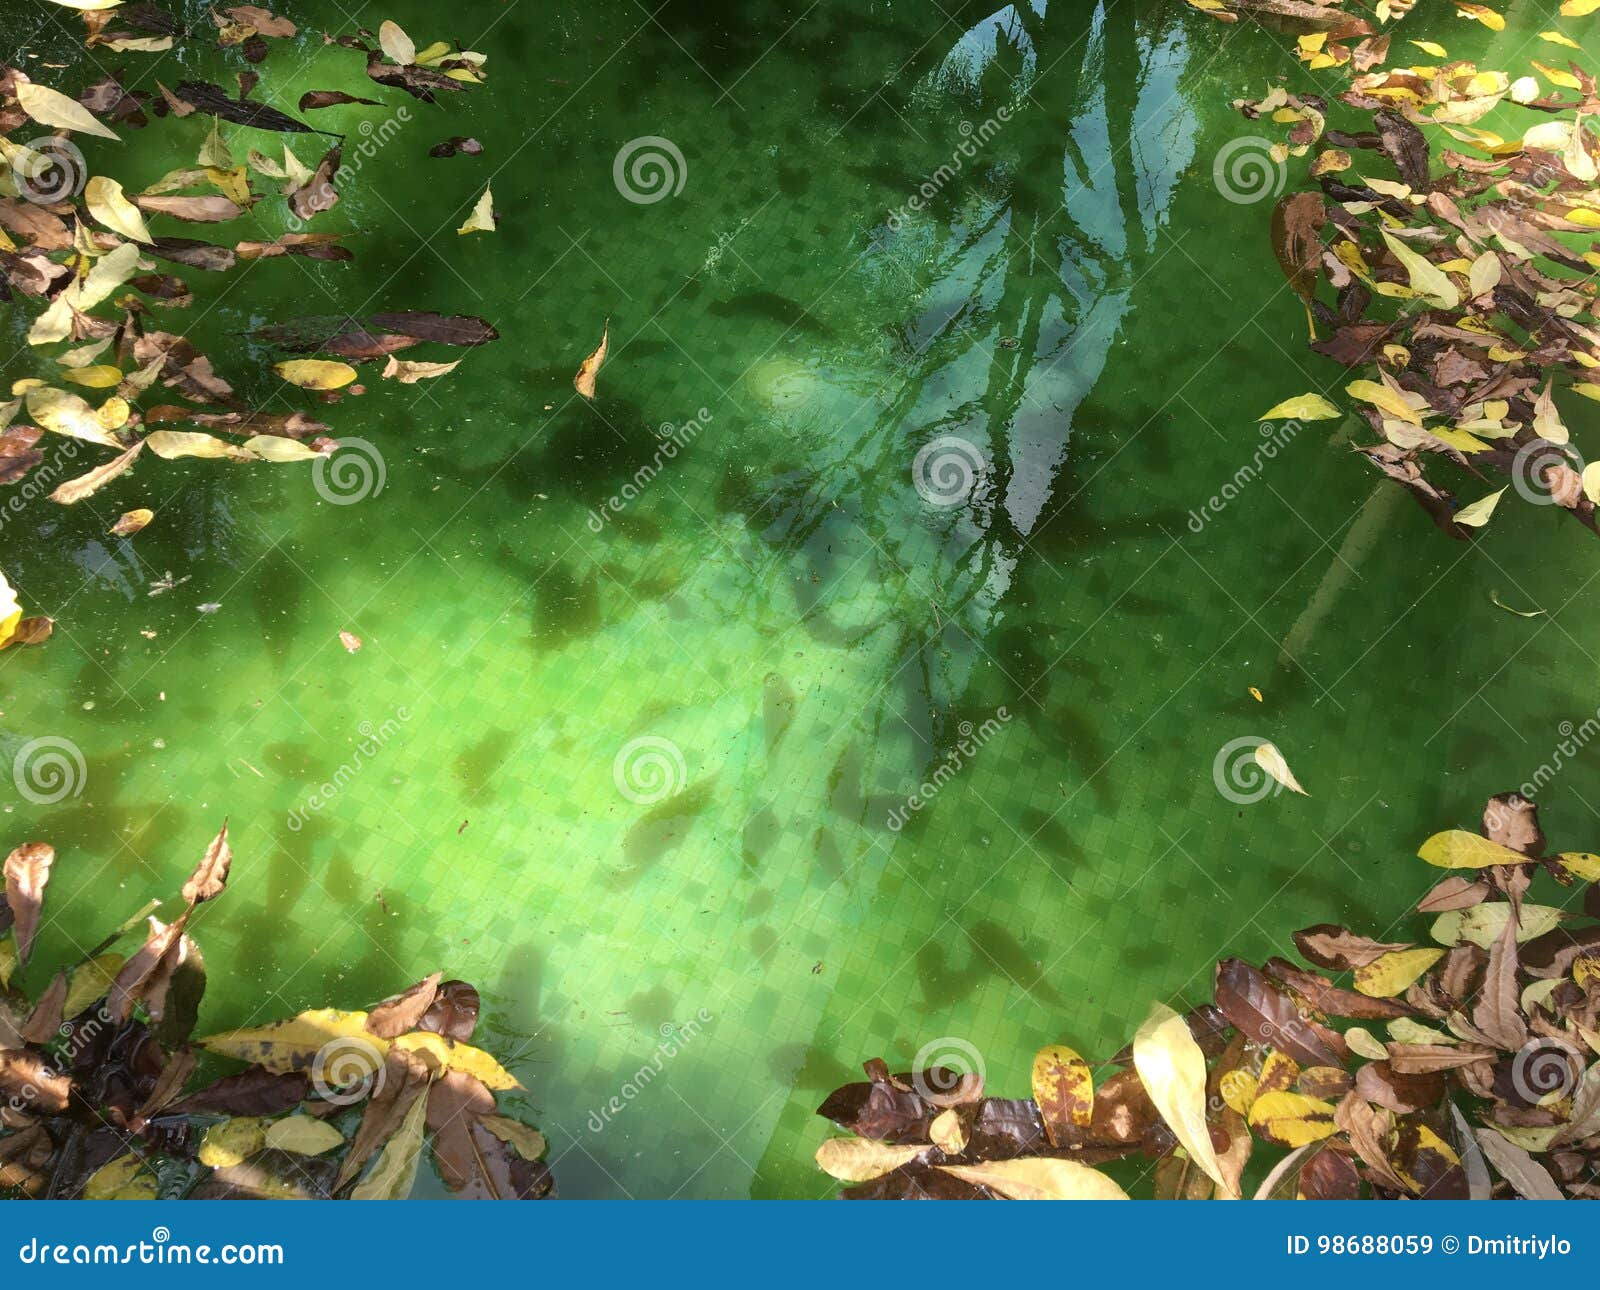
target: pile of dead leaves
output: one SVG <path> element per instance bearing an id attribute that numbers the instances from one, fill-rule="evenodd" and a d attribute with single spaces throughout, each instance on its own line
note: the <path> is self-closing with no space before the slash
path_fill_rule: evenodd
<path id="1" fill-rule="evenodd" d="M 1451 830 L 1429 837 L 1417 854 L 1450 873 L 1416 907 L 1434 917 L 1426 942 L 1375 940 L 1333 925 L 1310 927 L 1293 938 L 1306 967 L 1275 957 L 1258 968 L 1233 958 L 1217 964 L 1213 1002 L 1181 1016 L 1159 1005 L 1097 1089 L 1089 1063 L 1068 1047 L 1051 1044 L 1034 1059 L 1032 1099 L 986 1098 L 982 1077 L 939 1069 L 894 1075 L 880 1059 L 866 1063 L 869 1081 L 837 1089 L 818 1112 L 857 1136 L 830 1140 L 816 1154 L 820 1167 L 850 1185 L 847 1198 L 1123 1198 L 1123 1185 L 1100 1167 L 1123 1161 L 1115 1176 L 1160 1198 L 1241 1197 L 1248 1188 L 1257 1198 L 1600 1198 L 1600 886 L 1600 854 L 1548 851 L 1533 804 L 1516 793 L 1490 800 L 1479 831 Z M 1526 897 L 1539 874 L 1560 889 L 1584 883 L 1581 907 L 1534 903 Z"/>
<path id="2" fill-rule="evenodd" d="M 0 400 L 0 484 L 15 485 L 44 460 L 50 436 L 61 436 L 96 464 L 55 488 L 49 500 L 66 506 L 84 500 L 134 468 L 142 454 L 275 463 L 311 462 L 338 447 L 325 423 L 293 402 L 308 396 L 326 405 L 363 390 L 355 364 L 382 360 L 381 377 L 407 384 L 446 375 L 457 362 L 400 360 L 394 354 L 421 344 L 476 347 L 498 337 L 484 320 L 411 310 L 284 323 L 259 329 L 253 339 L 273 348 L 275 332 L 299 339 L 276 346 L 291 357 L 273 364 L 279 408 L 252 407 L 170 319 L 193 302 L 190 274 L 221 275 L 260 260 L 300 257 L 333 264 L 353 260 L 342 230 L 310 231 L 306 225 L 336 208 L 346 181 L 345 136 L 325 126 L 364 127 L 357 149 L 370 156 L 372 120 L 345 105 L 383 107 L 379 101 L 326 90 L 302 95 L 297 117 L 255 98 L 271 43 L 309 38 L 290 21 L 252 4 L 215 9 L 198 30 L 150 3 L 101 6 L 82 14 L 88 48 L 136 58 L 181 46 L 217 45 L 244 58 L 236 92 L 196 79 L 129 89 L 120 70 L 72 93 L 0 64 L 0 299 L 24 310 L 38 374 L 12 382 L 9 401 Z M 385 22 L 379 31 L 320 38 L 363 55 L 372 82 L 428 102 L 483 83 L 485 56 L 439 41 L 420 50 L 395 23 Z M 97 167 L 124 130 L 148 128 L 154 118 L 209 118 L 211 129 L 194 160 L 134 193 L 109 174 L 92 172 L 77 141 L 91 139 Z M 257 226 L 247 237 L 189 236 L 183 228 L 222 229 L 248 215 Z M 126 536 L 149 522 L 150 511 L 134 507 L 112 531 Z M 258 363 L 259 343 L 238 358 Z M 311 140 L 318 154 L 296 155 Z"/>
<path id="3" fill-rule="evenodd" d="M 1333 100 L 1274 87 L 1265 97 L 1236 104 L 1249 120 L 1285 129 L 1272 154 L 1278 164 L 1306 156 L 1308 186 L 1278 203 L 1272 225 L 1274 249 L 1288 281 L 1307 308 L 1314 350 L 1353 371 L 1342 390 L 1365 425 L 1357 452 L 1412 494 L 1441 529 L 1461 540 L 1489 522 L 1510 481 L 1526 499 L 1564 509 L 1595 532 L 1600 465 L 1586 466 L 1564 423 L 1560 404 L 1569 397 L 1600 399 L 1600 340 L 1594 232 L 1600 225 L 1600 142 L 1591 124 L 1600 113 L 1600 95 L 1575 37 L 1553 27 L 1539 34 L 1543 53 L 1522 69 L 1494 70 L 1452 56 L 1438 41 L 1380 29 L 1410 9 L 1390 0 L 1368 13 L 1292 0 L 1188 0 L 1216 18 L 1263 17 L 1298 35 L 1298 56 L 1313 70 L 1338 69 L 1348 84 Z M 1264 418 L 1333 419 L 1346 412 L 1321 394 L 1312 393 L 1281 403 Z M 1500 31 L 1506 20 L 1490 5 L 1461 3 L 1434 8 Z M 1577 20 L 1597 11 L 1591 0 L 1565 0 L 1560 18 Z"/>
<path id="4" fill-rule="evenodd" d="M 5 858 L 0 936 L 0 1194 L 50 1198 L 332 1198 L 399 1199 L 409 1195 L 426 1146 L 446 1187 L 468 1198 L 546 1198 L 554 1195 L 542 1134 L 498 1112 L 496 1093 L 521 1087 L 491 1055 L 471 1045 L 480 999 L 471 985 L 432 976 L 365 1012 L 322 1009 L 267 1025 L 192 1039 L 206 980 L 205 962 L 187 930 L 199 907 L 223 893 L 233 861 L 225 824 L 182 890 L 183 908 L 169 924 L 150 916 L 146 940 L 126 955 L 115 948 L 151 911 L 134 917 L 74 967 L 57 973 L 30 1007 L 9 985 L 32 953 L 55 854 L 47 843 L 26 843 Z M 203 1053 L 247 1065 L 236 1073 L 196 1080 Z"/>

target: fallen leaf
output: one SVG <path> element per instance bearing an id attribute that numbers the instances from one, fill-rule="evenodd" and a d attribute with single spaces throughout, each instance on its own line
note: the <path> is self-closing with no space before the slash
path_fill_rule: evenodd
<path id="1" fill-rule="evenodd" d="M 597 349 L 584 360 L 574 379 L 575 390 L 583 397 L 592 401 L 595 396 L 597 376 L 607 355 L 609 338 L 609 321 L 603 330 L 602 339 Z"/>

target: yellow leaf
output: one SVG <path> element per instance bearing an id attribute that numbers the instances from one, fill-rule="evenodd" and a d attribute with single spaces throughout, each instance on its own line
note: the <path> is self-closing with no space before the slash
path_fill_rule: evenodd
<path id="1" fill-rule="evenodd" d="M 281 463 L 313 460 L 322 455 L 302 442 L 282 436 L 260 435 L 250 438 L 243 446 L 245 451 L 262 460 Z"/>
<path id="2" fill-rule="evenodd" d="M 254 1117 L 234 1117 L 212 1125 L 206 1131 L 198 1153 L 199 1162 L 212 1168 L 231 1168 L 262 1149 L 266 1140 L 264 1121 Z"/>
<path id="3" fill-rule="evenodd" d="M 930 1125 L 929 1133 L 930 1141 L 948 1156 L 956 1156 L 965 1150 L 968 1140 L 968 1134 L 957 1109 L 952 1107 L 946 1109 L 936 1116 Z"/>
<path id="4" fill-rule="evenodd" d="M 1550 43 L 1573 49 L 1582 50 L 1582 45 L 1556 30 L 1539 32 L 1539 38 Z"/>
<path id="5" fill-rule="evenodd" d="M 1258 1135 L 1279 1146 L 1297 1148 L 1332 1136 L 1338 1130 L 1333 1120 L 1335 1108 L 1331 1103 L 1289 1091 L 1275 1091 L 1261 1094 L 1251 1105 L 1248 1120 Z"/>
<path id="6" fill-rule="evenodd" d="M 79 396 L 70 392 L 46 387 L 28 390 L 25 400 L 30 419 L 41 428 L 70 437 L 120 450 L 124 446 L 113 438 L 96 415 L 95 410 Z"/>
<path id="7" fill-rule="evenodd" d="M 970 1183 L 982 1186 L 1013 1200 L 1127 1200 L 1127 1195 L 1112 1179 L 1097 1170 L 1070 1160 L 1043 1158 L 1023 1158 L 990 1162 L 974 1165 L 938 1165 L 943 1172 Z"/>
<path id="8" fill-rule="evenodd" d="M 1433 835 L 1423 843 L 1418 852 L 1419 857 L 1429 864 L 1448 869 L 1475 869 L 1498 864 L 1529 864 L 1527 857 L 1477 834 L 1462 830 L 1448 830 Z"/>
<path id="9" fill-rule="evenodd" d="M 139 1156 L 129 1153 L 113 1160 L 96 1171 L 84 1185 L 83 1198 L 87 1200 L 156 1200 L 159 1195 L 158 1181 L 153 1175 L 144 1171 L 143 1163 Z"/>
<path id="10" fill-rule="evenodd" d="M 496 226 L 491 188 L 487 186 L 467 220 L 458 230 L 458 236 L 476 232 L 496 232 Z"/>
<path id="11" fill-rule="evenodd" d="M 1416 426 L 1421 426 L 1421 416 L 1403 396 L 1389 386 L 1378 382 L 1363 379 L 1351 382 L 1346 388 L 1346 392 L 1356 399 L 1370 403 L 1394 418 Z"/>
<path id="12" fill-rule="evenodd" d="M 1207 1074 L 1205 1058 L 1183 1017 L 1164 1005 L 1156 1002 L 1133 1040 L 1133 1054 L 1136 1071 L 1158 1112 L 1193 1159 L 1222 1191 L 1232 1194 L 1210 1139 L 1206 1116 L 1207 1098 Z"/>
<path id="13" fill-rule="evenodd" d="M 324 391 L 340 389 L 355 381 L 358 374 L 355 368 L 348 364 L 336 361 L 311 359 L 285 360 L 274 365 L 274 371 L 284 380 L 302 388 Z"/>
<path id="14" fill-rule="evenodd" d="M 815 1156 L 817 1165 L 831 1176 L 842 1181 L 856 1183 L 871 1181 L 908 1163 L 929 1150 L 930 1146 L 917 1144 L 896 1146 L 860 1138 L 838 1138 L 826 1140 L 818 1149 Z"/>
<path id="15" fill-rule="evenodd" d="M 1480 527 L 1488 522 L 1506 489 L 1502 488 L 1481 498 L 1458 511 L 1452 517 L 1455 523 L 1470 527 Z"/>
<path id="16" fill-rule="evenodd" d="M 307 1011 L 285 1021 L 220 1033 L 198 1041 L 199 1046 L 210 1052 L 267 1068 L 275 1073 L 284 1074 L 311 1070 L 323 1049 L 338 1042 L 341 1075 L 348 1072 L 350 1066 L 368 1060 L 372 1071 L 381 1066 L 389 1044 L 365 1031 L 366 1012 L 324 1009 Z M 350 1082 L 358 1077 L 349 1074 Z"/>
<path id="17" fill-rule="evenodd" d="M 1062 1131 L 1066 1126 L 1088 1127 L 1093 1117 L 1094 1092 L 1093 1079 L 1088 1065 L 1076 1051 L 1064 1045 L 1055 1044 L 1042 1047 L 1034 1058 L 1032 1069 L 1032 1090 L 1052 1145 L 1062 1146 L 1067 1135 Z"/>
<path id="18" fill-rule="evenodd" d="M 151 452 L 164 459 L 176 459 L 188 457 L 211 458 L 228 458 L 236 460 L 251 460 L 253 455 L 241 448 L 214 436 L 200 432 L 158 430 L 147 436 L 144 442 Z"/>
<path id="19" fill-rule="evenodd" d="M 1411 40 L 1410 43 L 1431 56 L 1438 58 L 1448 58 L 1447 50 L 1441 45 L 1435 42 L 1427 40 Z"/>
<path id="20" fill-rule="evenodd" d="M 1444 309 L 1455 309 L 1460 303 L 1459 291 L 1446 274 L 1424 256 L 1385 230 L 1380 230 L 1388 250 L 1406 267 L 1412 289 Z"/>
<path id="21" fill-rule="evenodd" d="M 1351 1051 L 1370 1060 L 1387 1060 L 1388 1056 L 1387 1048 L 1367 1030 L 1361 1027 L 1353 1027 L 1345 1032 L 1345 1039 Z"/>
<path id="22" fill-rule="evenodd" d="M 1496 11 L 1478 3 L 1467 3 L 1463 0 L 1456 0 L 1456 8 L 1460 16 L 1475 19 L 1491 30 L 1499 32 L 1505 29 L 1505 18 Z"/>
<path id="23" fill-rule="evenodd" d="M 1469 288 L 1474 297 L 1481 296 L 1499 284 L 1502 276 L 1502 266 L 1497 254 L 1492 251 L 1486 251 L 1473 262 L 1469 271 Z"/>
<path id="24" fill-rule="evenodd" d="M 1409 950 L 1387 952 L 1372 962 L 1356 969 L 1354 976 L 1355 989 L 1370 997 L 1385 998 L 1394 996 L 1405 990 L 1445 954 L 1443 949 L 1420 948 Z"/>
<path id="25" fill-rule="evenodd" d="M 1259 417 L 1258 421 L 1268 421 L 1280 419 L 1311 420 L 1333 419 L 1343 415 L 1341 410 L 1320 394 L 1308 393 L 1280 403 Z"/>
<path id="26" fill-rule="evenodd" d="M 1577 77 L 1566 71 L 1548 66 L 1535 60 L 1530 60 L 1531 65 L 1537 69 L 1547 79 L 1559 87 L 1571 90 L 1581 90 L 1581 83 Z"/>
<path id="27" fill-rule="evenodd" d="M 83 368 L 66 370 L 61 375 L 61 379 L 84 388 L 97 389 L 113 388 L 119 385 L 123 375 L 119 368 L 109 365 L 93 365 Z"/>
<path id="28" fill-rule="evenodd" d="M 138 208 L 126 198 L 122 186 L 114 180 L 96 175 L 88 181 L 84 194 L 90 215 L 101 224 L 124 237 L 148 245 L 152 240 Z"/>
<path id="29" fill-rule="evenodd" d="M 18 104 L 27 115 L 39 124 L 54 128 L 81 132 L 116 141 L 120 138 L 75 100 L 53 89 L 33 82 L 19 81 L 14 88 Z"/>
<path id="30" fill-rule="evenodd" d="M 296 1114 L 266 1124 L 264 1136 L 265 1147 L 308 1156 L 320 1155 L 343 1144 L 345 1140 L 339 1131 L 324 1121 L 308 1115 Z"/>
<path id="31" fill-rule="evenodd" d="M 1591 882 L 1600 881 L 1600 856 L 1592 853 L 1560 853 L 1556 858 L 1572 875 L 1580 880 Z"/>
<path id="32" fill-rule="evenodd" d="M 447 1069 L 472 1074 L 491 1090 L 508 1090 L 522 1087 L 518 1081 L 487 1052 L 431 1031 L 417 1031 L 400 1036 L 393 1041 L 394 1046 L 421 1056 L 436 1072 Z"/>

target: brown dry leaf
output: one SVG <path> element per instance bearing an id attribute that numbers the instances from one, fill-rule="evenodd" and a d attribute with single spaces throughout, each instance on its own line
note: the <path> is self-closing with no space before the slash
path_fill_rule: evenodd
<path id="1" fill-rule="evenodd" d="M 227 839 L 227 823 L 225 819 L 219 832 L 209 845 L 204 855 L 193 873 L 183 886 L 181 894 L 191 907 L 208 901 L 221 894 L 226 885 L 232 861 L 232 851 Z"/>
<path id="2" fill-rule="evenodd" d="M 338 1192 L 358 1175 L 368 1160 L 397 1133 L 414 1104 L 427 1092 L 430 1080 L 427 1069 L 419 1058 L 402 1050 L 390 1049 L 376 1091 L 369 1100 L 333 1188 Z"/>
<path id="3" fill-rule="evenodd" d="M 580 395 L 591 400 L 595 397 L 597 375 L 607 355 L 609 336 L 609 322 L 607 320 L 599 346 L 582 364 L 574 379 L 574 387 Z"/>
<path id="4" fill-rule="evenodd" d="M 366 1020 L 366 1028 L 369 1033 L 386 1040 L 394 1039 L 416 1028 L 421 1020 L 434 1003 L 442 974 L 436 972 L 403 992 L 384 1001 L 372 1009 Z"/>
<path id="5" fill-rule="evenodd" d="M 17 847 L 7 856 L 3 867 L 6 902 L 14 919 L 14 932 L 18 962 L 25 965 L 31 953 L 38 927 L 43 896 L 55 858 L 54 848 L 48 843 L 32 842 Z"/>
<path id="6" fill-rule="evenodd" d="M 91 496 L 107 483 L 127 472 L 133 465 L 143 447 L 143 441 L 139 441 L 110 461 L 60 485 L 50 494 L 48 500 L 64 505 L 70 505 Z"/>
<path id="7" fill-rule="evenodd" d="M 183 953 L 183 935 L 189 915 L 188 910 L 168 926 L 154 918 L 150 918 L 150 932 L 145 943 L 125 964 L 112 982 L 107 999 L 107 1010 L 114 1021 L 125 1022 L 131 1017 L 135 1004 L 145 1002 L 148 1008 L 157 1001 Z"/>

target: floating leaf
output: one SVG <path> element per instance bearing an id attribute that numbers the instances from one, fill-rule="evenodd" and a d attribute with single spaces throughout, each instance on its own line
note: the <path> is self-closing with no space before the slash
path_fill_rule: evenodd
<path id="1" fill-rule="evenodd" d="M 1308 795 L 1293 774 L 1280 751 L 1271 742 L 1263 742 L 1255 748 L 1253 756 L 1255 761 L 1275 781 L 1294 792 L 1303 795 Z"/>
<path id="2" fill-rule="evenodd" d="M 116 141 L 120 138 L 77 101 L 49 87 L 32 82 L 19 80 L 14 87 L 18 104 L 27 115 L 39 124 L 54 128 L 80 132 Z"/>
<path id="3" fill-rule="evenodd" d="M 360 1040 L 359 1044 L 342 1045 L 339 1051 L 347 1056 L 347 1066 L 367 1064 L 374 1072 L 381 1063 L 388 1044 L 366 1033 L 366 1013 L 321 1009 L 308 1011 L 281 1022 L 220 1033 L 198 1041 L 199 1046 L 212 1053 L 262 1066 L 278 1075 L 311 1070 L 321 1049 L 340 1040 Z M 357 1077 L 346 1068 L 351 1082 Z"/>
<path id="4" fill-rule="evenodd" d="M 287 360 L 274 365 L 274 371 L 284 380 L 300 387 L 315 390 L 336 390 L 348 385 L 357 379 L 358 374 L 355 368 L 346 363 L 326 360 L 305 359 L 301 360 Z"/>
<path id="5" fill-rule="evenodd" d="M 459 236 L 477 232 L 496 232 L 497 226 L 493 204 L 492 189 L 487 186 L 467 220 L 458 230 Z"/>
<path id="6" fill-rule="evenodd" d="M 574 379 L 574 387 L 582 397 L 591 400 L 595 397 L 597 376 L 608 352 L 609 334 L 609 321 L 603 329 L 602 339 L 596 350 L 584 360 Z"/>
<path id="7" fill-rule="evenodd" d="M 1224 1193 L 1230 1190 L 1211 1140 L 1206 1117 L 1207 1095 L 1207 1075 L 1205 1059 L 1184 1018 L 1160 1003 L 1154 1005 L 1133 1041 L 1133 1060 L 1140 1080 L 1159 1114 L 1194 1160 Z"/>
<path id="8" fill-rule="evenodd" d="M 1344 415 L 1340 409 L 1320 394 L 1308 393 L 1280 403 L 1259 417 L 1260 422 L 1287 418 L 1302 421 L 1333 419 Z"/>
<path id="9" fill-rule="evenodd" d="M 857 1183 L 869 1181 L 899 1168 L 927 1152 L 930 1147 L 917 1144 L 895 1146 L 860 1138 L 835 1138 L 823 1142 L 815 1154 L 816 1163 L 824 1172 L 842 1181 Z"/>
<path id="10" fill-rule="evenodd" d="M 121 185 L 114 180 L 97 175 L 89 180 L 83 194 L 91 217 L 113 231 L 136 242 L 148 244 L 153 240 L 146 227 L 139 209 L 126 197 Z"/>
<path id="11" fill-rule="evenodd" d="M 1462 830 L 1449 830 L 1432 835 L 1418 850 L 1418 856 L 1430 865 L 1450 869 L 1471 869 L 1504 864 L 1519 865 L 1528 863 L 1528 857 L 1479 835 Z"/>
<path id="12" fill-rule="evenodd" d="M 1363 994 L 1377 998 L 1393 997 L 1406 989 L 1443 956 L 1445 951 L 1441 949 L 1418 948 L 1387 953 L 1370 963 L 1357 968 L 1354 975 L 1355 988 Z"/>
<path id="13" fill-rule="evenodd" d="M 1017 1200 L 1125 1200 L 1129 1197 L 1113 1180 L 1099 1171 L 1072 1160 L 1033 1158 L 996 1161 L 973 1165 L 939 1165 L 941 1171 L 964 1181 L 985 1187 L 1007 1198 Z"/>
<path id="14" fill-rule="evenodd" d="M 1481 498 L 1456 512 L 1454 519 L 1457 524 L 1469 527 L 1480 527 L 1488 522 L 1506 489 L 1502 488 Z"/>
<path id="15" fill-rule="evenodd" d="M 1033 1094 L 1052 1145 L 1059 1147 L 1066 1145 L 1074 1129 L 1087 1129 L 1093 1118 L 1094 1094 L 1093 1078 L 1088 1065 L 1078 1053 L 1069 1047 L 1057 1044 L 1042 1047 L 1035 1057 L 1032 1070 Z"/>

